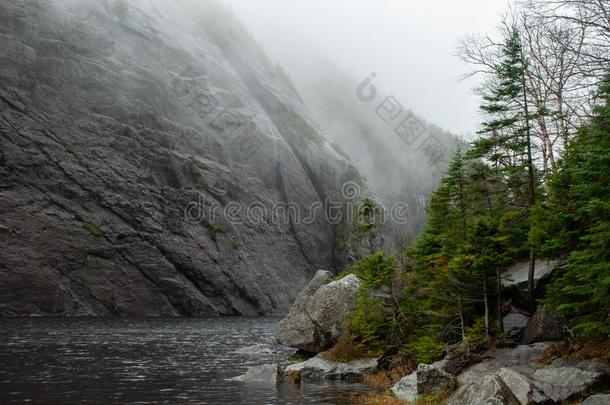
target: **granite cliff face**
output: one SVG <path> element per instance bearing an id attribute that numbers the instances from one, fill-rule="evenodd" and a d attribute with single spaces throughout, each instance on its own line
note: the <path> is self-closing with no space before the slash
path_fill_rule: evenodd
<path id="1" fill-rule="evenodd" d="M 335 251 L 337 229 L 320 214 L 308 221 L 299 220 L 327 198 L 341 202 L 341 184 L 351 180 L 367 193 L 357 170 L 323 137 L 285 74 L 271 63 L 234 17 L 212 2 L 7 0 L 0 2 L 0 258 L 0 315 L 162 315 L 263 314 L 284 312 L 318 268 L 333 269 L 340 260 Z M 274 203 L 291 203 L 272 218 L 266 215 Z M 246 215 L 247 206 L 259 207 Z"/>

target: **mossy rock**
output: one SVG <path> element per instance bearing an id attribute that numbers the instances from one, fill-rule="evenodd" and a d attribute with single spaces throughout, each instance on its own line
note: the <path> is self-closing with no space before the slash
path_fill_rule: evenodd
<path id="1" fill-rule="evenodd" d="M 212 227 L 212 232 L 217 233 L 227 233 L 229 229 L 227 224 L 221 223 L 217 223 L 219 224 L 213 224 Z"/>
<path id="2" fill-rule="evenodd" d="M 206 182 L 204 181 L 202 177 L 199 177 L 195 182 L 195 187 L 199 190 L 206 190 L 207 186 Z"/>
<path id="3" fill-rule="evenodd" d="M 84 229 L 86 229 L 92 235 L 96 237 L 101 237 L 103 234 L 103 232 L 95 223 L 91 222 L 86 222 L 82 225 Z"/>
<path id="4" fill-rule="evenodd" d="M 211 230 L 212 236 L 212 240 L 215 241 L 217 240 L 217 235 L 219 234 L 223 234 L 228 233 L 229 229 L 228 225 L 223 223 L 212 224 Z"/>
<path id="5" fill-rule="evenodd" d="M 314 356 L 310 354 L 299 350 L 289 357 L 288 360 L 291 364 L 303 362 Z"/>
<path id="6" fill-rule="evenodd" d="M 191 155 L 190 160 L 191 164 L 195 167 L 201 170 L 205 170 L 205 166 L 203 162 L 202 162 L 198 159 L 192 156 Z"/>

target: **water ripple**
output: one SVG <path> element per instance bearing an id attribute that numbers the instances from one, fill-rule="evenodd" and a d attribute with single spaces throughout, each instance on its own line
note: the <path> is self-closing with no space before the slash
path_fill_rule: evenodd
<path id="1" fill-rule="evenodd" d="M 233 377 L 243 374 L 251 367 L 283 360 L 292 351 L 275 343 L 274 335 L 278 318 L 237 318 L 107 319 L 66 319 L 26 318 L 22 319 L 0 319 L 0 404 L 160 404 L 344 404 L 352 391 L 364 391 L 368 389 L 360 384 L 304 384 L 299 387 L 291 385 L 250 384 L 234 381 Z"/>

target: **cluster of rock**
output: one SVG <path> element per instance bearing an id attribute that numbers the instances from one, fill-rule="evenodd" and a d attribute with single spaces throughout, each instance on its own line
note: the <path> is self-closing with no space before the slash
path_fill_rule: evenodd
<path id="1" fill-rule="evenodd" d="M 300 362 L 286 362 L 275 365 L 265 365 L 250 368 L 244 375 L 235 378 L 236 381 L 263 382 L 290 382 L 334 380 L 358 381 L 366 374 L 374 372 L 378 366 L 378 358 L 366 358 L 343 362 L 330 360 L 324 351 L 332 347 L 343 332 L 344 321 L 356 305 L 362 280 L 353 275 L 348 275 L 338 280 L 333 280 L 333 274 L 324 270 L 318 270 L 308 285 L 298 296 L 289 313 L 278 325 L 277 338 L 279 343 L 299 349 L 301 353 L 312 357 Z"/>
<path id="2" fill-rule="evenodd" d="M 449 357 L 431 364 L 419 364 L 416 370 L 400 379 L 391 389 L 396 398 L 413 404 L 423 395 L 443 393 L 450 395 L 446 405 L 524 405 L 564 403 L 584 400 L 583 405 L 593 405 L 610 404 L 610 395 L 598 393 L 610 383 L 610 371 L 606 365 L 597 360 L 571 361 L 556 360 L 550 364 L 541 364 L 539 359 L 552 342 L 539 340 L 551 337 L 561 337 L 565 324 L 541 309 L 524 323 L 525 334 L 521 329 L 515 336 L 534 343 L 489 350 L 481 356 L 483 360 L 469 367 L 457 375 L 450 373 Z M 299 296 L 288 316 L 280 324 L 278 338 L 282 343 L 291 345 L 302 350 L 307 348 L 316 350 L 317 355 L 301 362 L 258 367 L 250 371 L 239 380 L 290 382 L 333 380 L 360 380 L 364 375 L 377 371 L 380 359 L 370 358 L 341 362 L 329 360 L 323 350 L 328 349 L 340 334 L 342 322 L 356 303 L 360 282 L 354 275 L 333 282 L 330 272 L 318 271 L 309 285 Z M 331 311 L 329 305 L 337 305 L 338 311 Z"/>
<path id="3" fill-rule="evenodd" d="M 528 262 L 522 262 L 510 267 L 505 273 L 503 283 L 503 291 L 510 299 L 512 306 L 503 319 L 504 334 L 506 338 L 518 344 L 516 347 L 491 350 L 483 355 L 484 360 L 470 367 L 455 377 L 456 390 L 452 392 L 447 405 L 520 404 L 551 404 L 584 399 L 606 383 L 610 374 L 608 368 L 596 359 L 578 362 L 556 361 L 547 365 L 538 362 L 544 351 L 555 341 L 565 338 L 568 332 L 565 320 L 551 313 L 544 308 L 540 308 L 532 315 L 520 309 L 527 305 L 527 278 Z M 415 389 L 413 383 L 414 377 L 408 375 L 393 388 L 396 395 L 405 400 L 412 400 L 423 393 L 419 388 Z M 538 293 L 560 261 L 538 261 L 536 268 L 534 284 Z M 610 403 L 607 395 L 594 395 L 582 403 Z M 436 367 L 443 367 L 439 362 Z"/>
<path id="4" fill-rule="evenodd" d="M 503 318 L 503 324 L 505 336 L 523 344 L 529 344 L 534 342 L 560 340 L 566 335 L 566 324 L 564 320 L 550 313 L 543 308 L 532 315 L 521 309 L 528 307 L 528 285 L 527 281 L 529 262 L 525 261 L 509 267 L 503 275 L 503 294 L 510 299 L 511 306 L 509 311 Z M 541 260 L 536 263 L 536 269 L 534 275 L 534 285 L 538 296 L 542 287 L 548 280 L 554 269 L 560 265 L 561 260 Z"/>
<path id="5" fill-rule="evenodd" d="M 603 384 L 610 374 L 606 366 L 596 360 L 589 360 L 578 362 L 556 361 L 549 365 L 540 364 L 536 360 L 551 343 L 545 342 L 489 351 L 485 355 L 485 360 L 471 367 L 455 377 L 444 370 L 446 360 L 427 365 L 420 364 L 415 372 L 402 378 L 391 388 L 395 395 L 402 400 L 413 402 L 421 395 L 439 392 L 447 392 L 452 393 L 446 404 L 451 405 L 487 405 L 496 404 L 517 405 L 561 403 L 585 398 Z M 592 396 L 589 402 L 604 400 L 604 395 Z"/>
<path id="6" fill-rule="evenodd" d="M 534 404 L 557 403 L 570 400 L 582 399 L 588 395 L 608 377 L 608 369 L 598 360 L 589 360 L 577 362 L 556 361 L 549 365 L 540 364 L 536 361 L 550 344 L 548 341 L 529 345 L 522 345 L 512 349 L 508 348 L 491 351 L 486 354 L 488 359 L 468 369 L 457 377 L 458 389 L 450 399 L 449 404 L 488 404 L 494 396 L 509 404 Z"/>
<path id="7" fill-rule="evenodd" d="M 503 319 L 504 334 L 508 338 L 524 344 L 545 341 L 554 341 L 559 340 L 566 336 L 567 332 L 567 325 L 564 319 L 556 315 L 551 313 L 544 308 L 537 310 L 531 317 L 526 315 L 513 306 L 509 312 Z"/>
<path id="8" fill-rule="evenodd" d="M 541 309 L 529 317 L 514 307 L 504 319 L 506 336 L 525 343 L 515 347 L 490 350 L 482 356 L 483 360 L 455 376 L 447 371 L 448 358 L 429 364 L 419 364 L 416 370 L 400 379 L 391 389 L 396 397 L 407 402 L 415 402 L 423 394 L 450 393 L 448 405 L 523 404 L 549 404 L 584 399 L 606 383 L 610 375 L 609 371 L 601 362 L 594 360 L 575 362 L 557 361 L 547 365 L 537 362 L 552 341 L 564 336 L 566 327 L 564 321 Z M 309 359 L 298 363 L 280 365 L 277 369 L 278 381 L 359 380 L 363 375 L 376 371 L 379 359 L 371 358 L 340 362 L 329 360 L 324 352 L 334 344 L 342 332 L 343 322 L 356 303 L 361 282 L 353 275 L 334 281 L 330 273 L 320 269 L 307 287 L 298 297 L 287 317 L 280 322 L 277 336 L 281 343 L 318 354 Z M 607 395 L 600 394 L 589 397 L 583 404 L 609 403 Z"/>
<path id="9" fill-rule="evenodd" d="M 279 343 L 290 346 L 315 356 L 305 361 L 291 364 L 286 364 L 278 366 L 278 377 L 280 381 L 290 380 L 297 383 L 303 380 L 359 380 L 365 374 L 375 371 L 378 365 L 378 358 L 367 358 L 344 362 L 333 361 L 327 358 L 324 351 L 332 347 L 344 331 L 344 323 L 347 316 L 355 307 L 362 281 L 354 275 L 348 275 L 338 280 L 333 280 L 333 276 L 329 271 L 318 270 L 314 277 L 305 289 L 300 293 L 287 316 L 278 324 L 277 339 Z"/>

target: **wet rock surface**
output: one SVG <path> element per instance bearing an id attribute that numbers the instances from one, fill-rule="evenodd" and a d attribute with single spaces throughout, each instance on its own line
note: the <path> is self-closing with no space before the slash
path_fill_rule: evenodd
<path id="1" fill-rule="evenodd" d="M 305 380 L 313 381 L 332 380 L 358 381 L 362 379 L 364 375 L 376 371 L 378 364 L 378 358 L 367 358 L 354 360 L 346 362 L 338 362 L 326 359 L 323 352 L 306 361 L 289 365 L 281 372 L 283 380 L 298 382 Z"/>
<path id="2" fill-rule="evenodd" d="M 540 341 L 548 341 L 559 340 L 564 337 L 567 326 L 565 320 L 556 315 L 554 315 L 544 309 L 539 309 L 528 321 L 523 331 L 523 343 L 528 344 Z"/>
<path id="3" fill-rule="evenodd" d="M 503 368 L 508 367 L 518 369 L 537 364 L 537 359 L 543 354 L 544 350 L 550 346 L 551 342 L 540 342 L 529 345 L 521 345 L 514 348 L 502 348 L 488 351 L 482 356 L 484 360 L 468 368 L 457 377 L 458 385 L 463 385 L 494 374 Z"/>
<path id="4" fill-rule="evenodd" d="M 503 275 L 503 279 L 502 283 L 504 287 L 516 287 L 526 292 L 527 288 L 529 265 L 529 261 L 523 261 L 508 268 L 506 272 Z M 560 264 L 562 260 L 538 260 L 535 265 L 534 280 L 536 288 L 539 283 L 550 275 Z"/>
<path id="5" fill-rule="evenodd" d="M 0 315 L 135 315 L 248 315 L 284 313 L 318 268 L 335 267 L 335 231 L 321 215 L 305 224 L 287 210 L 273 211 L 274 204 L 293 204 L 302 216 L 309 216 L 311 207 L 326 200 L 341 201 L 340 185 L 346 181 L 360 181 L 357 170 L 329 144 L 319 131 L 289 80 L 267 58 L 238 22 L 209 8 L 200 14 L 180 15 L 180 8 L 163 1 L 130 3 L 121 13 L 108 2 L 74 2 L 7 0 L 0 4 Z M 259 208 L 248 215 L 245 208 L 254 204 Z M 276 212 L 275 220 L 260 212 Z"/>

